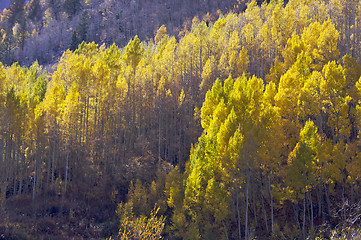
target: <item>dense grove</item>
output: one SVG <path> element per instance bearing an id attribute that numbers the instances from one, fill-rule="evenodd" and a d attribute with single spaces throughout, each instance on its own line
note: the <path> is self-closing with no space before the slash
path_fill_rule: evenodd
<path id="1" fill-rule="evenodd" d="M 82 41 L 104 44 L 109 47 L 114 43 L 121 47 L 125 46 L 131 38 L 138 34 L 140 39 L 145 40 L 153 37 L 157 29 L 162 25 L 166 26 L 170 34 L 176 34 L 185 27 L 190 27 L 191 19 L 197 15 L 204 15 L 209 12 L 209 21 L 218 10 L 224 12 L 234 9 L 239 11 L 245 8 L 245 1 L 241 0 L 160 0 L 32 0 L 9 0 L 10 4 L 0 13 L 0 55 L 0 61 L 9 65 L 16 61 L 23 65 L 29 66 L 36 60 L 42 65 L 54 64 L 67 49 L 75 50 Z M 4 4 L 2 0 L 0 6 Z"/>
<path id="2" fill-rule="evenodd" d="M 168 35 L 166 27 L 161 26 L 153 39 L 142 43 L 136 35 L 123 49 L 115 45 L 109 46 L 82 42 L 75 51 L 67 50 L 49 73 L 35 61 L 28 69 L 16 63 L 9 66 L 0 65 L 0 174 L 1 192 L 0 229 L 5 237 L 22 236 L 29 239 L 33 236 L 64 238 L 103 238 L 111 236 L 118 239 L 141 238 L 158 239 L 161 233 L 167 239 L 300 239 L 322 235 L 329 237 L 335 228 L 351 236 L 360 224 L 360 194 L 361 160 L 360 156 L 361 88 L 360 42 L 361 38 L 361 3 L 352 0 L 304 1 L 292 0 L 285 4 L 281 0 L 259 5 L 253 0 L 243 13 L 220 15 L 216 21 L 193 19 L 192 26 L 179 33 L 179 40 Z M 45 228 L 55 219 L 63 219 L 71 227 Z"/>

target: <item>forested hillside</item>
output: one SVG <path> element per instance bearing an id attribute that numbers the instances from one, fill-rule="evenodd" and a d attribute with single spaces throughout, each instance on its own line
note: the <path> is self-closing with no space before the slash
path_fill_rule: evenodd
<path id="1" fill-rule="evenodd" d="M 192 18 L 210 13 L 208 21 L 220 11 L 225 12 L 233 9 L 239 11 L 245 8 L 245 0 L 225 0 L 221 1 L 213 0 L 171 0 L 78 0 L 11 0 L 9 5 L 0 18 L 0 30 L 4 29 L 0 34 L 0 61 L 8 65 L 17 62 L 23 65 L 29 66 L 36 60 L 42 65 L 51 65 L 57 62 L 62 54 L 68 49 L 75 50 L 82 41 L 104 44 L 108 47 L 114 43 L 121 47 L 125 46 L 130 39 L 137 35 L 143 40 L 152 39 L 156 31 L 161 25 L 165 25 L 171 34 L 176 34 L 186 26 L 190 27 Z"/>
<path id="2" fill-rule="evenodd" d="M 361 2 L 350 0 L 291 0 L 286 4 L 282 1 L 259 4 L 253 0 L 242 13 L 221 14 L 213 21 L 210 14 L 194 18 L 176 37 L 168 33 L 165 26 L 160 27 L 153 38 L 143 42 L 135 35 L 124 48 L 103 42 L 82 43 L 75 49 L 66 50 L 50 72 L 36 60 L 29 68 L 16 63 L 9 66 L 0 64 L 0 220 L 0 239 L 82 239 L 86 238 L 103 239 L 159 239 L 160 235 L 167 239 L 313 239 L 317 236 L 336 238 L 338 232 L 348 239 L 360 232 L 361 158 L 360 154 L 361 88 L 360 42 L 361 38 Z"/>

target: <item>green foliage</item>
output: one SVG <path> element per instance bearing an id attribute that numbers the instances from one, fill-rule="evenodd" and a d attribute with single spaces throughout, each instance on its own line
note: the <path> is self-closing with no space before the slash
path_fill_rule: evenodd
<path id="1" fill-rule="evenodd" d="M 315 173 L 318 161 L 316 157 L 320 144 L 317 128 L 313 122 L 309 120 L 301 131 L 299 141 L 292 152 L 290 153 L 289 160 L 289 164 L 288 175 L 290 179 L 290 183 L 289 185 L 292 190 L 296 194 L 298 198 L 303 198 L 304 193 L 311 190 L 315 182 L 316 175 Z"/>
<path id="2" fill-rule="evenodd" d="M 77 28 L 73 29 L 70 50 L 66 51 L 48 74 L 36 61 L 28 68 L 15 64 L 8 66 L 0 64 L 0 118 L 0 177 L 2 206 L 13 195 L 32 193 L 33 201 L 49 192 L 59 194 L 64 201 L 75 198 L 85 202 L 104 202 L 104 212 L 124 200 L 117 210 L 121 226 L 117 239 L 160 239 L 162 235 L 171 239 L 248 239 L 252 237 L 277 238 L 296 238 L 316 231 L 320 223 L 346 221 L 347 211 L 343 208 L 335 215 L 336 208 L 358 201 L 360 187 L 361 159 L 358 153 L 360 148 L 361 98 L 361 70 L 358 58 L 359 23 L 348 20 L 337 12 L 344 11 L 347 17 L 357 15 L 360 10 L 349 1 L 290 1 L 284 8 L 282 0 L 258 6 L 256 1 L 251 1 L 244 13 L 222 15 L 213 23 L 196 20 L 180 34 L 179 39 L 169 36 L 165 27 L 160 27 L 154 39 L 144 43 L 136 36 L 122 49 L 114 44 L 108 47 L 84 42 L 88 37 L 91 11 L 82 13 Z M 19 21 L 14 29 L 1 30 L 0 55 L 10 61 L 13 48 L 12 39 L 20 40 L 27 35 Z M 72 18 L 81 8 L 81 1 L 65 0 L 64 7 Z M 354 8 L 353 15 L 345 12 Z M 36 18 L 36 9 L 30 12 Z M 347 42 L 353 46 L 345 49 Z M 102 221 L 109 216 L 97 219 Z"/>
<path id="3" fill-rule="evenodd" d="M 135 218 L 133 215 L 132 208 L 128 209 L 129 208 L 124 208 L 122 204 L 119 204 L 117 212 L 120 217 L 120 221 L 121 225 L 118 236 L 114 239 L 126 240 L 130 239 L 139 240 L 145 239 L 154 240 L 162 238 L 162 233 L 164 226 L 165 222 L 165 218 L 162 216 L 158 217 L 157 215 L 160 208 L 154 208 L 151 212 L 149 217 L 141 217 Z"/>
<path id="4" fill-rule="evenodd" d="M 124 53 L 123 58 L 125 63 L 129 64 L 133 69 L 135 72 L 135 69 L 139 63 L 144 53 L 143 45 L 137 35 L 136 37 L 135 35 L 134 39 L 130 40 L 128 44 L 124 49 Z"/>

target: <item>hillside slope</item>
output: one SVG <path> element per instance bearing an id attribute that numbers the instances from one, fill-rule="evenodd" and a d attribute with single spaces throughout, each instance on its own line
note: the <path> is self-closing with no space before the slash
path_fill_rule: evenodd
<path id="1" fill-rule="evenodd" d="M 69 48 L 74 49 L 83 41 L 109 45 L 115 43 L 119 46 L 124 46 L 133 36 L 138 35 L 141 40 L 152 39 L 156 30 L 164 24 L 171 35 L 191 26 L 191 19 L 196 16 L 202 17 L 209 12 L 212 16 L 216 15 L 218 10 L 225 12 L 231 10 L 244 9 L 245 5 L 242 1 L 234 0 L 219 1 L 213 0 L 185 0 L 181 1 L 155 0 L 126 0 L 122 1 L 112 0 L 61 0 L 57 1 L 49 0 L 32 0 L 24 5 L 22 0 L 12 0 L 14 7 L 4 12 L 0 22 L 0 28 L 5 30 L 1 33 L 3 40 L 0 44 L 0 61 L 7 64 L 17 61 L 24 65 L 29 65 L 37 59 L 42 65 L 56 62 L 63 52 Z M 208 21 L 214 18 L 210 16 Z"/>
<path id="2" fill-rule="evenodd" d="M 174 37 L 164 27 L 160 27 L 153 38 L 142 42 L 136 35 L 123 47 L 105 43 L 89 43 L 73 44 L 54 63 L 51 73 L 36 61 L 28 68 L 15 63 L 9 66 L 0 65 L 0 204 L 0 239 L 103 239 L 111 235 L 118 238 L 137 233 L 153 209 L 159 207 L 158 216 L 167 216 L 162 229 L 164 239 L 307 239 L 321 235 L 327 239 L 331 237 L 333 229 L 339 229 L 348 239 L 361 224 L 360 198 L 361 194 L 361 63 L 361 1 L 345 0 L 291 0 L 286 6 L 281 0 L 259 5 L 253 0 L 241 14 L 230 12 L 214 20 L 193 18 L 191 25 Z M 20 37 L 22 16 L 5 13 L 7 21 L 15 23 L 13 30 Z M 76 42 L 87 26 L 80 23 L 72 38 Z M 71 18 L 62 11 L 62 17 Z M 79 10 L 83 18 L 88 16 Z"/>

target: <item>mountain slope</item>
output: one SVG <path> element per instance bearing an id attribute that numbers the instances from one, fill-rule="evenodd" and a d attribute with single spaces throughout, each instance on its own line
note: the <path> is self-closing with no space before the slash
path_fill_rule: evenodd
<path id="1" fill-rule="evenodd" d="M 138 35 L 141 40 L 151 39 L 158 28 L 162 25 L 166 26 L 168 33 L 177 35 L 183 28 L 189 28 L 194 15 L 201 18 L 210 12 L 209 20 L 214 19 L 218 10 L 225 12 L 231 10 L 239 11 L 245 7 L 244 2 L 235 0 L 218 1 L 214 0 L 185 0 L 181 1 L 153 0 L 135 0 L 129 1 L 105 0 L 94 0 L 90 1 L 76 0 L 43 1 L 37 0 L 31 0 L 25 7 L 25 13 L 5 13 L 0 23 L 0 28 L 5 30 L 6 37 L 0 46 L 0 61 L 8 64 L 17 61 L 24 65 L 30 65 L 37 59 L 42 65 L 56 62 L 63 52 L 69 48 L 74 49 L 83 41 L 109 45 L 115 43 L 119 46 L 124 46 L 133 36 Z"/>

